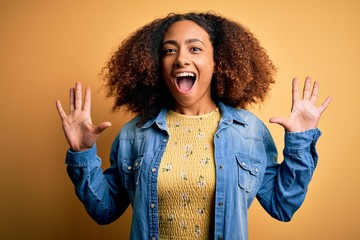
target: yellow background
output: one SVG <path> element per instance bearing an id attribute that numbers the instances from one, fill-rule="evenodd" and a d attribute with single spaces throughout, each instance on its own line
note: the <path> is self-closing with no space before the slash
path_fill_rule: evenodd
<path id="1" fill-rule="evenodd" d="M 88 216 L 76 197 L 71 183 L 65 171 L 64 156 L 67 146 L 55 107 L 55 100 L 60 99 L 66 107 L 68 103 L 68 90 L 76 80 L 93 88 L 93 107 L 92 112 L 94 124 L 106 120 L 112 121 L 113 126 L 104 133 L 98 142 L 100 155 L 103 159 L 104 167 L 108 167 L 108 154 L 113 139 L 121 127 L 132 116 L 128 114 L 111 114 L 112 99 L 106 99 L 98 74 L 111 53 L 122 39 L 139 27 L 158 17 L 162 17 L 170 12 L 201 11 L 212 10 L 244 24 L 258 37 L 278 68 L 277 82 L 265 104 L 253 109 L 268 125 L 281 152 L 283 145 L 283 130 L 280 126 L 268 124 L 268 119 L 273 115 L 288 116 L 291 99 L 291 79 L 296 76 L 303 80 L 308 74 L 321 83 L 319 103 L 328 95 L 334 96 L 332 104 L 324 114 L 319 126 L 323 134 L 318 143 L 320 160 L 303 206 L 289 223 L 281 223 L 268 216 L 256 201 L 250 210 L 250 239 L 293 239 L 360 239 L 359 208 L 360 188 L 359 122 L 360 84 L 360 2 L 356 0 L 305 0 L 301 1 L 219 0 L 193 0 L 171 1 L 166 0 L 98 1 L 42 1 L 0 0 L 0 107 L 1 113 L 0 136 L 1 159 L 0 164 L 0 239 L 128 239 L 130 223 L 130 211 L 114 223 L 106 226 L 98 226 Z"/>

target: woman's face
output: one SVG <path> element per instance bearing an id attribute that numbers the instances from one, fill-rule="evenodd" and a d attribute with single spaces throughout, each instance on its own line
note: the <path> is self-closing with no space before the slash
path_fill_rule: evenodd
<path id="1" fill-rule="evenodd" d="M 175 100 L 175 105 L 173 110 L 183 114 L 196 115 L 203 114 L 212 111 L 216 106 L 214 102 L 211 98 L 211 81 L 214 70 L 214 51 L 208 33 L 201 27 L 192 21 L 185 20 L 176 22 L 170 26 L 163 39 L 162 74 L 164 80 Z"/>

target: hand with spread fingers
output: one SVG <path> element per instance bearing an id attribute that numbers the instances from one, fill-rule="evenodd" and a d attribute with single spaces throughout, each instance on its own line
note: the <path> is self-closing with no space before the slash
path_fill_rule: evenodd
<path id="1" fill-rule="evenodd" d="M 287 132 L 300 132 L 315 128 L 317 128 L 318 123 L 322 114 L 330 103 L 333 97 L 328 96 L 322 104 L 318 108 L 316 104 L 319 88 L 319 83 L 315 81 L 311 91 L 311 77 L 307 77 L 305 81 L 303 92 L 303 97 L 301 100 L 298 84 L 297 78 L 294 78 L 292 85 L 292 107 L 290 115 L 288 118 L 272 117 L 269 121 L 272 123 L 276 123 L 284 127 Z"/>
<path id="2" fill-rule="evenodd" d="M 70 146 L 73 151 L 83 151 L 88 149 L 92 147 L 102 132 L 107 128 L 111 126 L 111 122 L 104 122 L 95 127 L 92 123 L 90 111 L 91 107 L 91 90 L 88 86 L 85 91 L 85 98 L 83 103 L 82 96 L 82 87 L 80 82 L 75 83 L 75 88 L 70 88 L 69 99 L 70 110 L 69 114 L 66 114 L 59 100 L 56 101 L 56 107 L 62 121 L 62 124 L 65 136 Z"/>

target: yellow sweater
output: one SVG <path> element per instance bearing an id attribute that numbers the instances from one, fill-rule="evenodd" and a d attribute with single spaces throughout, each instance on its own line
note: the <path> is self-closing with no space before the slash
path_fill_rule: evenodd
<path id="1" fill-rule="evenodd" d="M 198 116 L 188 116 L 169 111 L 166 119 L 170 136 L 169 141 L 160 165 L 160 169 L 158 177 L 159 207 L 159 227 L 160 239 L 212 239 L 214 216 L 213 217 L 215 186 L 215 169 L 213 143 L 213 137 L 217 128 L 220 118 L 220 111 L 217 109 L 210 113 Z"/>

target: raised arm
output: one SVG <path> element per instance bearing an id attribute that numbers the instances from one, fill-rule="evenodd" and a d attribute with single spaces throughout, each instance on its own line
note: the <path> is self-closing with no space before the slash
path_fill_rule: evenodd
<path id="1" fill-rule="evenodd" d="M 303 98 L 301 99 L 298 87 L 298 81 L 295 77 L 293 81 L 292 96 L 292 109 L 289 118 L 272 117 L 270 122 L 279 124 L 285 128 L 285 147 L 283 152 L 284 160 L 279 164 L 274 161 L 276 155 L 275 146 L 270 136 L 266 137 L 265 148 L 268 155 L 267 166 L 262 185 L 258 192 L 257 197 L 262 205 L 271 216 L 282 221 L 289 221 L 303 202 L 305 198 L 307 190 L 317 164 L 318 158 L 315 146 L 318 139 L 321 133 L 317 128 L 320 117 L 331 101 L 331 97 L 328 97 L 319 107 L 315 106 L 319 88 L 319 84 L 315 82 L 311 91 L 311 77 L 306 77 L 303 93 Z"/>
<path id="2" fill-rule="evenodd" d="M 287 132 L 302 132 L 310 129 L 317 128 L 318 123 L 322 114 L 330 103 L 332 99 L 332 96 L 327 97 L 323 103 L 317 108 L 316 104 L 319 88 L 319 83 L 315 82 L 311 91 L 311 77 L 307 77 L 305 81 L 303 92 L 303 97 L 301 100 L 298 84 L 297 78 L 294 78 L 292 85 L 292 107 L 291 112 L 288 118 L 272 117 L 270 120 L 271 123 L 276 123 L 284 127 Z"/>
<path id="3" fill-rule="evenodd" d="M 82 96 L 82 86 L 80 82 L 75 83 L 75 88 L 70 88 L 69 99 L 69 114 L 66 114 L 59 100 L 56 101 L 56 106 L 60 117 L 62 121 L 62 124 L 65 136 L 70 146 L 73 151 L 82 151 L 90 149 L 93 146 L 100 135 L 105 129 L 111 126 L 111 122 L 104 122 L 95 127 L 92 123 L 91 116 L 91 90 L 88 86 L 85 91 L 85 97 L 83 103 Z"/>
<path id="4" fill-rule="evenodd" d="M 111 153 L 111 167 L 104 172 L 101 167 L 101 160 L 97 155 L 97 149 L 95 143 L 101 133 L 107 128 L 111 126 L 111 122 L 104 122 L 96 126 L 92 125 L 90 113 L 91 103 L 91 92 L 90 88 L 86 88 L 84 102 L 82 98 L 82 90 L 81 83 L 77 82 L 74 88 L 70 88 L 70 110 L 69 115 L 65 113 L 61 105 L 60 101 L 56 101 L 57 109 L 61 119 L 65 136 L 71 148 L 66 155 L 67 172 L 75 187 L 76 194 L 83 204 L 91 217 L 99 224 L 106 224 L 110 223 L 116 219 L 125 211 L 129 204 L 129 199 L 125 191 L 122 187 L 118 172 L 117 158 L 117 154 L 119 142 L 115 140 Z"/>

